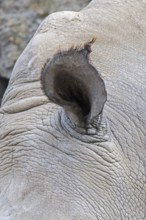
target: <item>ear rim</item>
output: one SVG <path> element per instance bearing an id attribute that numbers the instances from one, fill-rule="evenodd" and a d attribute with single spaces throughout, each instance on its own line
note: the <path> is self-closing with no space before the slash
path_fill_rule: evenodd
<path id="1" fill-rule="evenodd" d="M 42 89 L 49 100 L 61 106 L 66 110 L 66 109 L 70 109 L 71 106 L 74 107 L 76 114 L 82 115 L 79 113 L 79 109 L 73 102 L 60 98 L 57 93 L 55 93 L 53 88 L 55 83 L 54 84 L 54 79 L 56 75 L 57 74 L 52 71 L 55 71 L 55 67 L 52 64 L 52 63 L 58 67 L 59 67 L 60 64 L 60 68 L 61 68 L 61 64 L 59 62 L 55 62 L 53 63 L 52 60 L 56 59 L 60 56 L 62 57 L 63 55 L 67 56 L 69 52 L 72 56 L 73 55 L 77 53 L 82 55 L 79 56 L 83 56 L 86 60 L 86 64 L 93 70 L 94 74 L 93 74 L 95 79 L 96 78 L 95 82 L 94 83 L 94 79 L 89 81 L 92 81 L 95 88 L 96 88 L 98 84 L 102 84 L 101 88 L 102 88 L 101 92 L 100 93 L 100 100 L 102 100 L 100 104 L 100 109 L 96 110 L 94 114 L 93 115 L 93 110 L 91 113 L 91 109 L 94 101 L 89 98 L 90 107 L 90 111 L 86 115 L 82 114 L 83 117 L 86 122 L 86 123 L 91 124 L 94 120 L 96 118 L 102 113 L 104 106 L 104 105 L 107 100 L 107 94 L 105 85 L 104 81 L 101 76 L 98 72 L 96 68 L 89 62 L 89 58 L 88 56 L 90 52 L 91 54 L 91 44 L 95 42 L 95 38 L 92 39 L 92 40 L 86 43 L 83 47 L 79 49 L 79 47 L 70 48 L 70 50 L 64 52 L 60 52 L 54 55 L 54 57 L 50 60 L 49 58 L 43 67 L 41 75 L 41 81 Z M 87 82 L 83 82 L 83 84 L 87 91 L 87 97 L 92 96 L 89 87 L 85 87 Z M 69 72 L 68 69 L 64 68 L 62 69 L 60 69 L 60 72 L 63 72 L 63 69 L 65 70 L 64 71 Z M 50 87 L 48 86 L 47 88 L 46 84 L 47 80 L 51 85 Z M 95 94 L 97 93 L 98 95 L 98 91 L 99 90 L 95 89 Z M 83 91 L 81 90 L 80 94 L 83 94 Z M 53 77 L 49 79 L 49 75 Z M 48 74 L 50 70 L 51 74 Z M 71 72 L 69 75 L 73 75 Z M 78 77 L 76 79 L 80 80 Z M 96 98 L 94 94 L 93 96 L 95 98 Z M 89 92 L 90 94 L 89 96 L 88 96 Z M 51 79 L 52 81 L 49 80 Z M 81 107 L 80 110 L 82 109 Z"/>

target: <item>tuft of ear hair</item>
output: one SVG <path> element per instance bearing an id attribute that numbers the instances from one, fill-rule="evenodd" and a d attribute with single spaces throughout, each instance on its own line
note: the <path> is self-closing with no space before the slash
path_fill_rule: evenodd
<path id="1" fill-rule="evenodd" d="M 81 51 L 87 56 L 92 52 L 91 47 L 91 46 L 96 40 L 96 38 L 94 37 L 89 41 L 87 42 L 83 45 L 72 45 L 68 51 L 65 52 L 68 52 L 71 51 L 69 52 L 73 51 L 78 50 L 76 51 Z M 61 52 L 60 52 L 61 54 L 63 53 Z"/>
<path id="2" fill-rule="evenodd" d="M 93 67 L 89 61 L 89 55 L 91 52 L 91 45 L 95 42 L 96 38 L 92 38 L 89 42 L 86 43 L 82 46 L 72 46 L 69 50 L 65 51 L 61 51 L 55 54 L 53 58 L 47 61 L 42 70 L 41 76 L 42 88 L 44 92 L 51 101 L 63 107 L 66 112 L 68 116 L 73 115 L 80 121 L 84 122 L 85 126 L 93 123 L 94 119 L 100 115 L 102 111 L 107 98 L 107 95 L 104 82 L 95 67 Z"/>

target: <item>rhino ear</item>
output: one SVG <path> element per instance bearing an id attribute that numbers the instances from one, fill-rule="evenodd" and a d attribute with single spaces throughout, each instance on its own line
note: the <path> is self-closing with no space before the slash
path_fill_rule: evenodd
<path id="1" fill-rule="evenodd" d="M 63 106 L 68 115 L 73 115 L 81 121 L 82 120 L 86 124 L 91 124 L 95 117 L 96 117 L 101 113 L 105 102 L 107 97 L 104 83 L 96 69 L 90 64 L 88 58 L 88 54 L 92 51 L 87 44 L 82 48 L 72 48 L 68 51 L 60 53 L 55 55 L 53 59 L 47 62 L 47 63 L 43 69 L 42 74 L 42 87 L 44 91 L 48 98 L 59 105 Z"/>

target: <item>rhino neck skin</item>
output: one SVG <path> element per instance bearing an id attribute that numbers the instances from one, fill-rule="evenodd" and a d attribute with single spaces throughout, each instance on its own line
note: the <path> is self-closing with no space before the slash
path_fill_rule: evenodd
<path id="1" fill-rule="evenodd" d="M 62 109 L 55 104 L 51 103 L 23 112 L 11 115 L 5 115 L 3 119 L 9 120 L 10 126 L 4 122 L 6 136 L 1 137 L 1 151 L 3 158 L 1 165 L 1 175 L 4 179 L 0 184 L 1 189 L 5 192 L 1 194 L 1 201 L 0 208 L 4 211 L 0 214 L 4 217 L 8 216 L 6 209 L 11 211 L 10 219 L 33 219 L 33 216 L 42 216 L 46 220 L 48 218 L 64 220 L 73 219 L 88 219 L 96 220 L 97 218 L 104 220 L 122 218 L 127 215 L 131 219 L 136 216 L 138 218 L 144 219 L 145 204 L 144 193 L 145 189 L 142 180 L 144 177 L 144 168 L 139 160 L 130 161 L 115 143 L 113 139 L 105 141 L 99 142 L 91 135 L 82 135 L 78 132 L 78 136 L 74 133 L 69 131 L 69 126 L 65 130 L 62 125 L 65 125 L 60 120 L 60 115 L 64 121 Z M 138 206 L 136 201 L 139 195 Z"/>
<path id="2" fill-rule="evenodd" d="M 146 62 L 145 38 L 146 34 L 145 20 L 146 16 L 142 1 L 136 1 L 136 5 L 131 1 L 121 1 L 121 4 L 115 4 L 112 0 L 108 7 L 103 4 L 90 6 L 81 12 L 77 13 L 69 12 L 62 12 L 49 16 L 39 28 L 36 34 L 18 61 L 14 69 L 10 83 L 4 97 L 0 116 L 1 120 L 0 140 L 1 160 L 1 182 L 0 207 L 2 219 L 6 218 L 18 220 L 34 219 L 73 220 L 71 219 L 111 220 L 145 220 L 146 209 L 145 204 L 145 193 L 146 185 L 145 162 L 146 154 L 145 150 L 146 108 L 145 92 L 146 88 L 145 76 Z M 52 58 L 61 46 L 62 51 L 74 44 L 84 44 L 94 36 L 98 37 L 93 45 L 91 56 L 92 64 L 98 71 L 104 81 L 107 93 L 107 101 L 104 107 L 104 114 L 110 126 L 111 134 L 110 138 L 103 142 L 93 141 L 93 136 L 89 134 L 87 141 L 81 140 L 81 131 L 78 138 L 68 131 L 71 126 L 66 126 L 63 109 L 46 98 L 41 89 L 40 78 L 42 69 L 48 58 Z M 100 1 L 92 1 L 97 4 Z"/>

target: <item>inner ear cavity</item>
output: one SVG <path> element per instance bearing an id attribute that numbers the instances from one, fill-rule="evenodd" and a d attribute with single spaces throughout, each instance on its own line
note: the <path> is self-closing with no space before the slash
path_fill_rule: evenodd
<path id="1" fill-rule="evenodd" d="M 76 105 L 79 109 L 81 113 L 84 117 L 87 117 L 91 110 L 90 95 L 90 94 L 85 84 L 78 78 L 80 77 L 74 76 L 69 72 L 65 70 L 63 70 L 56 73 L 54 79 L 54 89 L 56 96 L 58 96 L 61 100 L 62 104 L 67 105 L 72 105 L 72 104 Z"/>

